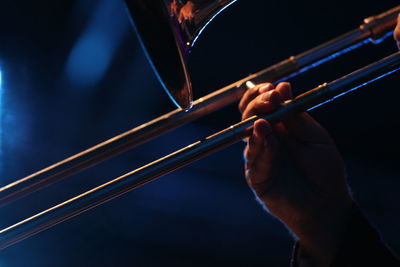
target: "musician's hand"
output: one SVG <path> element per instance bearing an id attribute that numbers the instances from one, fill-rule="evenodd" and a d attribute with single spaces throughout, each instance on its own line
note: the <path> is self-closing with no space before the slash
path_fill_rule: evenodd
<path id="1" fill-rule="evenodd" d="M 332 258 L 346 225 L 352 202 L 346 183 L 344 163 L 334 143 L 327 132 L 314 120 L 307 113 L 303 113 L 281 123 L 272 126 L 265 120 L 258 120 L 254 125 L 253 135 L 249 138 L 244 152 L 245 160 L 246 180 L 266 209 L 284 223 L 299 239 L 303 249 L 312 256 L 318 266 L 323 266 Z M 277 108 L 292 97 L 291 87 L 289 83 L 281 83 L 275 87 L 271 84 L 261 84 L 247 91 L 239 104 L 239 108 L 242 113 L 242 120 L 257 114 L 270 112 Z"/>
<path id="2" fill-rule="evenodd" d="M 394 34 L 393 34 L 396 41 L 397 41 L 397 45 L 400 50 L 400 13 L 398 16 L 398 20 L 397 25 L 394 31 Z"/>

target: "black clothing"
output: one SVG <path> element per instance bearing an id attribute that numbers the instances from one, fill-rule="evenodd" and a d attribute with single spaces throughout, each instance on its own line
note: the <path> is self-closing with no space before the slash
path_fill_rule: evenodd
<path id="1" fill-rule="evenodd" d="M 351 221 L 345 235 L 345 237 L 335 257 L 333 263 L 329 266 L 336 267 L 374 266 L 381 267 L 400 267 L 400 261 L 386 245 L 382 241 L 379 234 L 369 223 L 358 207 L 354 204 Z M 296 243 L 291 264 L 292 267 L 299 267 L 299 251 L 302 244 Z"/>

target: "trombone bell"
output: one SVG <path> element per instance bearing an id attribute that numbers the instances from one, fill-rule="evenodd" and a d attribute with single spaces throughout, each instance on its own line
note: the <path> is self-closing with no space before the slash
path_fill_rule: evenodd
<path id="1" fill-rule="evenodd" d="M 205 27 L 216 15 L 231 4 L 236 0 L 155 0 L 125 0 L 126 5 L 132 18 L 134 25 L 147 56 L 159 80 L 170 97 L 177 106 L 183 109 L 188 109 L 192 106 L 193 98 L 191 80 L 188 70 L 187 59 L 190 50 Z"/>

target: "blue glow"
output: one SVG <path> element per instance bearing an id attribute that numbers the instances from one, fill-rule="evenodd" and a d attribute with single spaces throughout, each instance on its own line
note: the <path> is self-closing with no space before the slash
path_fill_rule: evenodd
<path id="1" fill-rule="evenodd" d="M 3 106 L 3 96 L 2 79 L 2 72 L 0 68 L 0 162 L 2 162 L 3 143 Z M 2 168 L 2 167 L 1 163 L 0 166 L 0 172 Z"/>
<path id="2" fill-rule="evenodd" d="M 332 98 L 313 107 L 310 108 L 306 111 L 310 111 L 323 105 L 333 101 L 338 98 L 347 94 L 360 88 L 373 82 L 389 75 L 395 72 L 400 70 L 400 67 L 391 71 L 381 75 L 359 85 L 344 92 L 335 96 Z"/>
<path id="3" fill-rule="evenodd" d="M 311 64 L 304 67 L 298 71 L 291 74 L 275 82 L 275 84 L 288 80 L 316 67 L 336 58 L 358 48 L 372 41 L 369 39 L 367 39 L 348 47 L 341 50 L 328 56 L 321 59 Z"/>
<path id="4" fill-rule="evenodd" d="M 335 58 L 345 54 L 354 50 L 370 42 L 369 38 L 360 42 L 348 47 L 343 49 L 324 58 L 318 61 L 317 61 L 309 66 L 305 67 L 299 71 L 304 72 L 310 69 L 314 68 Z"/>
<path id="5" fill-rule="evenodd" d="M 115 1 L 101 0 L 97 5 L 88 24 L 76 42 L 69 55 L 66 65 L 66 75 L 73 84 L 79 87 L 91 87 L 96 85 L 103 77 L 106 73 L 116 51 L 129 25 L 119 13 L 125 12 L 120 5 Z"/>
<path id="6" fill-rule="evenodd" d="M 102 78 L 108 67 L 111 59 L 110 44 L 106 37 L 99 32 L 91 32 L 83 35 L 79 41 L 76 44 L 69 57 L 66 70 L 69 77 L 77 86 L 89 86 L 94 84 Z"/>
<path id="7" fill-rule="evenodd" d="M 391 37 L 393 35 L 393 31 L 390 31 L 388 32 L 383 36 L 380 38 L 375 40 L 371 38 L 370 41 L 375 44 L 379 44 L 384 41 L 387 37 Z"/>
<path id="8" fill-rule="evenodd" d="M 230 6 L 238 0 L 235 0 L 231 2 L 225 6 L 221 8 L 222 9 L 217 12 L 217 13 L 213 15 L 209 21 L 200 29 L 198 34 L 197 35 L 194 39 L 191 45 L 193 47 L 195 43 L 201 34 L 211 21 L 217 16 L 224 10 Z"/>

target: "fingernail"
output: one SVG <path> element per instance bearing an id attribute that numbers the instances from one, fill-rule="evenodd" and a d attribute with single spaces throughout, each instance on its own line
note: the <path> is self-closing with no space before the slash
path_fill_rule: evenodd
<path id="1" fill-rule="evenodd" d="M 281 102 L 281 97 L 278 91 L 273 90 L 264 94 L 262 98 L 262 101 L 267 102 L 277 103 Z"/>
<path id="2" fill-rule="evenodd" d="M 252 89 L 252 88 L 256 87 L 256 86 L 253 82 L 249 81 L 248 82 L 247 80 L 246 85 L 248 89 Z"/>
<path id="3" fill-rule="evenodd" d="M 271 94 L 275 91 L 270 91 L 265 93 L 264 93 L 261 98 L 262 101 L 265 102 L 269 101 L 271 96 Z"/>
<path id="4" fill-rule="evenodd" d="M 259 93 L 264 93 L 273 89 L 273 84 L 269 83 L 259 88 Z"/>
<path id="5" fill-rule="evenodd" d="M 277 91 L 273 90 L 269 91 L 263 94 L 263 95 L 261 99 L 262 101 L 267 102 L 279 102 L 280 100 L 279 93 Z"/>

